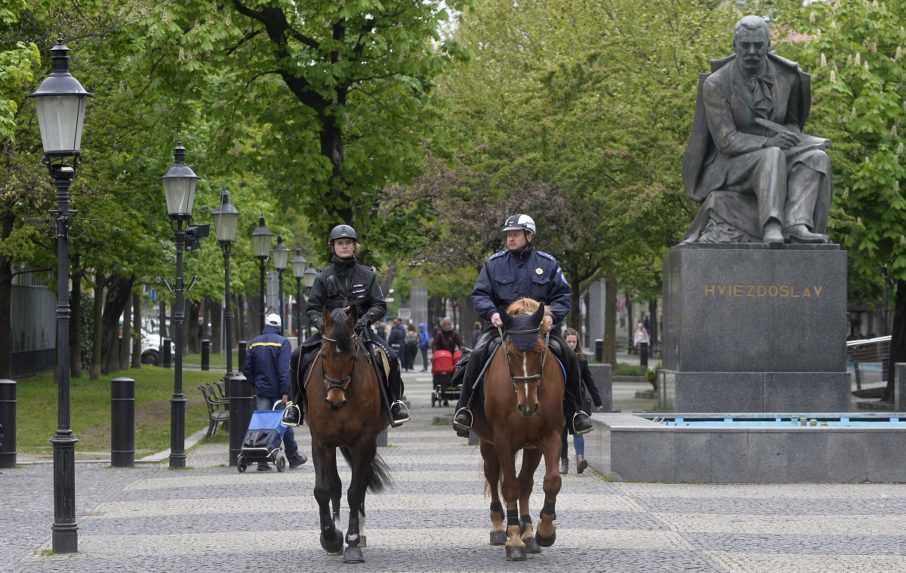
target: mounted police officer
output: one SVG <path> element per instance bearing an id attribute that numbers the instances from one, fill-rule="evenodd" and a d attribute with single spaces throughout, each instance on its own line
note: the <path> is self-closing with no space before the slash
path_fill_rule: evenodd
<path id="1" fill-rule="evenodd" d="M 535 221 L 525 213 L 507 217 L 502 230 L 506 235 L 506 249 L 491 256 L 482 268 L 471 295 L 473 306 L 478 314 L 490 323 L 481 334 L 465 366 L 460 368 L 455 376 L 454 383 L 462 383 L 462 389 L 453 424 L 458 433 L 465 434 L 471 428 L 473 417 L 470 408 L 472 391 L 489 357 L 491 340 L 498 337 L 498 329 L 503 323 L 501 317 L 511 303 L 522 297 L 529 297 L 545 305 L 545 321 L 551 328 L 551 348 L 566 368 L 565 408 L 570 425 L 576 434 L 584 434 L 592 429 L 588 415 L 580 409 L 579 372 L 575 354 L 565 343 L 558 333 L 558 327 L 570 310 L 570 288 L 555 258 L 549 254 L 534 248 L 532 242 L 536 233 Z"/>
<path id="2" fill-rule="evenodd" d="M 386 312 L 386 304 L 375 273 L 371 268 L 358 263 L 355 256 L 358 243 L 357 233 L 351 226 L 343 224 L 334 227 L 330 232 L 328 244 L 332 257 L 331 263 L 324 268 L 316 278 L 309 297 L 306 312 L 312 325 L 320 333 L 307 339 L 297 351 L 292 362 L 294 366 L 299 363 L 299 354 L 303 355 L 300 366 L 302 375 L 293 380 L 304 380 L 305 373 L 320 349 L 324 312 L 353 305 L 357 318 L 355 330 L 361 334 L 366 347 L 373 355 L 373 346 L 380 346 L 390 359 L 390 371 L 386 373 L 388 398 L 392 424 L 395 428 L 409 420 L 408 408 L 401 399 L 403 388 L 398 358 L 372 332 L 370 325 L 383 318 Z M 297 418 L 284 418 L 288 423 L 301 423 L 301 412 L 296 410 Z M 300 400 L 304 397 L 304 389 L 297 388 Z"/>

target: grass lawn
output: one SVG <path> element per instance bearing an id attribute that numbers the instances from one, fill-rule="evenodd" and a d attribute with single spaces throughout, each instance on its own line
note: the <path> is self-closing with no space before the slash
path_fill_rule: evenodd
<path id="1" fill-rule="evenodd" d="M 226 353 L 210 353 L 210 371 L 220 370 L 225 372 L 226 358 Z M 201 364 L 201 353 L 186 353 L 183 358 L 183 365 L 200 368 Z M 238 364 L 238 351 L 234 348 L 232 358 L 233 364 L 233 368 L 237 370 Z"/>
<path id="2" fill-rule="evenodd" d="M 75 448 L 79 455 L 109 455 L 110 445 L 111 411 L 110 380 L 117 377 L 129 377 L 135 379 L 135 445 L 137 458 L 169 448 L 170 434 L 170 400 L 173 390 L 173 370 L 147 366 L 137 369 L 131 369 L 107 374 L 95 381 L 90 380 L 87 375 L 71 380 L 71 426 L 79 442 Z M 24 454 L 51 455 L 52 449 L 48 441 L 56 429 L 57 417 L 57 391 L 53 371 L 17 382 L 17 451 Z M 186 422 L 186 436 L 208 426 L 207 409 L 196 386 L 204 382 L 215 382 L 220 375 L 213 371 L 206 372 L 183 370 L 183 393 L 187 401 Z"/>

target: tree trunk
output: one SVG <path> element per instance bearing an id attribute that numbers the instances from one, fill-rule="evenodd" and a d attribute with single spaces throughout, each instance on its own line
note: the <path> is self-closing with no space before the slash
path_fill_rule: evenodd
<path id="1" fill-rule="evenodd" d="M 613 368 L 616 368 L 616 310 L 617 284 L 615 276 L 609 273 L 606 277 L 605 324 L 603 359 L 605 363 L 611 364 Z"/>
<path id="2" fill-rule="evenodd" d="M 131 298 L 131 290 L 134 279 L 112 274 L 104 301 L 104 307 L 102 321 L 102 372 L 106 373 L 117 369 L 119 365 L 118 323 L 127 303 Z"/>
<path id="3" fill-rule="evenodd" d="M 244 297 L 240 294 L 234 294 L 235 300 L 235 309 L 236 311 L 233 318 L 233 325 L 234 333 L 233 342 L 237 344 L 240 340 L 244 340 L 243 336 L 244 330 L 245 313 L 244 302 Z"/>
<path id="4" fill-rule="evenodd" d="M 5 256 L 0 256 L 0 378 L 11 378 L 11 370 L 12 338 L 11 313 L 12 275 L 12 260 Z M 15 217 L 10 210 L 4 210 L 0 219 L 0 239 L 4 239 L 11 234 Z"/>
<path id="5" fill-rule="evenodd" d="M 103 329 L 102 320 L 102 315 L 104 295 L 106 279 L 100 271 L 95 270 L 94 298 L 92 311 L 93 315 L 92 356 L 90 368 L 90 379 L 95 380 L 99 379 L 101 372 L 102 348 L 102 333 Z"/>
<path id="6" fill-rule="evenodd" d="M 906 280 L 898 280 L 896 284 L 895 303 L 894 309 L 893 324 L 891 335 L 890 354 L 888 360 L 888 381 L 883 400 L 892 403 L 894 399 L 894 388 L 896 372 L 895 364 L 899 362 L 906 362 Z"/>
<path id="7" fill-rule="evenodd" d="M 658 310 L 658 301 L 656 296 L 649 301 L 649 319 L 650 329 L 649 336 L 650 340 L 649 345 L 649 355 L 654 356 L 656 348 L 658 347 L 658 341 L 659 333 L 657 316 Z"/>
<path id="8" fill-rule="evenodd" d="M 161 298 L 159 305 L 159 335 L 161 339 L 168 337 L 167 318 L 166 308 L 166 304 Z"/>
<path id="9" fill-rule="evenodd" d="M 633 302 L 629 292 L 625 290 L 624 294 L 627 311 L 627 325 L 628 353 L 631 354 L 634 352 L 634 331 Z"/>
<path id="10" fill-rule="evenodd" d="M 81 306 L 82 282 L 83 271 L 80 265 L 80 256 L 75 253 L 72 257 L 72 268 L 71 279 L 72 283 L 70 303 L 71 313 L 70 324 L 70 334 L 69 338 L 70 344 L 70 365 L 71 377 L 76 378 L 81 377 L 82 367 L 81 344 L 81 315 L 82 311 Z"/>
<path id="11" fill-rule="evenodd" d="M 184 327 L 186 333 L 186 346 L 183 350 L 184 354 L 187 348 L 189 353 L 200 353 L 199 343 L 200 339 L 199 322 L 198 318 L 200 303 L 186 300 L 186 309 Z"/>
<path id="12" fill-rule="evenodd" d="M 223 318 L 223 306 L 220 302 L 211 300 L 209 307 L 211 318 L 211 349 L 212 353 L 220 353 L 223 339 L 223 330 L 222 326 Z"/>
<path id="13" fill-rule="evenodd" d="M 121 336 L 119 340 L 118 361 L 118 370 L 128 370 L 131 357 L 132 325 L 132 298 L 131 293 L 126 300 L 125 306 L 123 312 Z"/>
<path id="14" fill-rule="evenodd" d="M 142 297 L 140 292 L 134 292 L 132 299 L 133 323 L 132 352 L 131 361 L 131 368 L 141 368 L 141 358 L 143 339 L 142 316 Z"/>
<path id="15" fill-rule="evenodd" d="M 580 282 L 574 279 L 570 295 L 570 311 L 568 315 L 568 325 L 579 333 L 578 340 L 582 341 L 581 332 L 582 334 L 581 298 Z M 571 277 L 577 277 L 578 273 L 573 268 L 567 275 Z"/>

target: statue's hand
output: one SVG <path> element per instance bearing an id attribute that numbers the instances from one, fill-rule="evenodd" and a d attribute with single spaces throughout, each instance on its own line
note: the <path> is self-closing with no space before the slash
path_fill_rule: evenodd
<path id="1" fill-rule="evenodd" d="M 764 147 L 778 147 L 785 150 L 798 145 L 801 139 L 799 135 L 791 131 L 782 131 L 784 132 L 779 132 L 772 136 L 765 142 Z"/>

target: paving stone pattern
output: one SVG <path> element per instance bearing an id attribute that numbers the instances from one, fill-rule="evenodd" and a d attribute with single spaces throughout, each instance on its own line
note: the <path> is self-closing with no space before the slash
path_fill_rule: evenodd
<path id="1" fill-rule="evenodd" d="M 558 503 L 558 536 L 556 545 L 522 563 L 506 563 L 503 548 L 488 546 L 488 499 L 484 494 L 479 452 L 449 430 L 449 408 L 430 408 L 430 377 L 407 375 L 407 389 L 415 420 L 390 434 L 390 446 L 379 451 L 392 468 L 395 486 L 384 494 L 368 494 L 366 564 L 344 567 L 340 557 L 327 555 L 319 547 L 317 507 L 312 495 L 313 473 L 310 464 L 286 473 L 239 473 L 227 466 L 226 444 L 201 445 L 190 450 L 187 471 L 170 472 L 165 463 L 116 470 L 102 464 L 78 464 L 76 477 L 79 554 L 51 556 L 49 548 L 52 513 L 52 465 L 27 465 L 0 473 L 0 571 L 32 572 L 181 571 L 260 571 L 264 569 L 311 571 L 648 571 L 906 571 L 906 485 L 686 485 L 607 482 L 593 472 L 566 474 Z M 309 445 L 306 428 L 296 434 L 304 449 Z M 340 473 L 347 486 L 350 474 L 344 464 Z M 540 508 L 541 495 L 534 496 L 534 517 Z M 614 390 L 618 407 L 622 396 Z M 535 482 L 540 492 L 540 470 Z"/>

